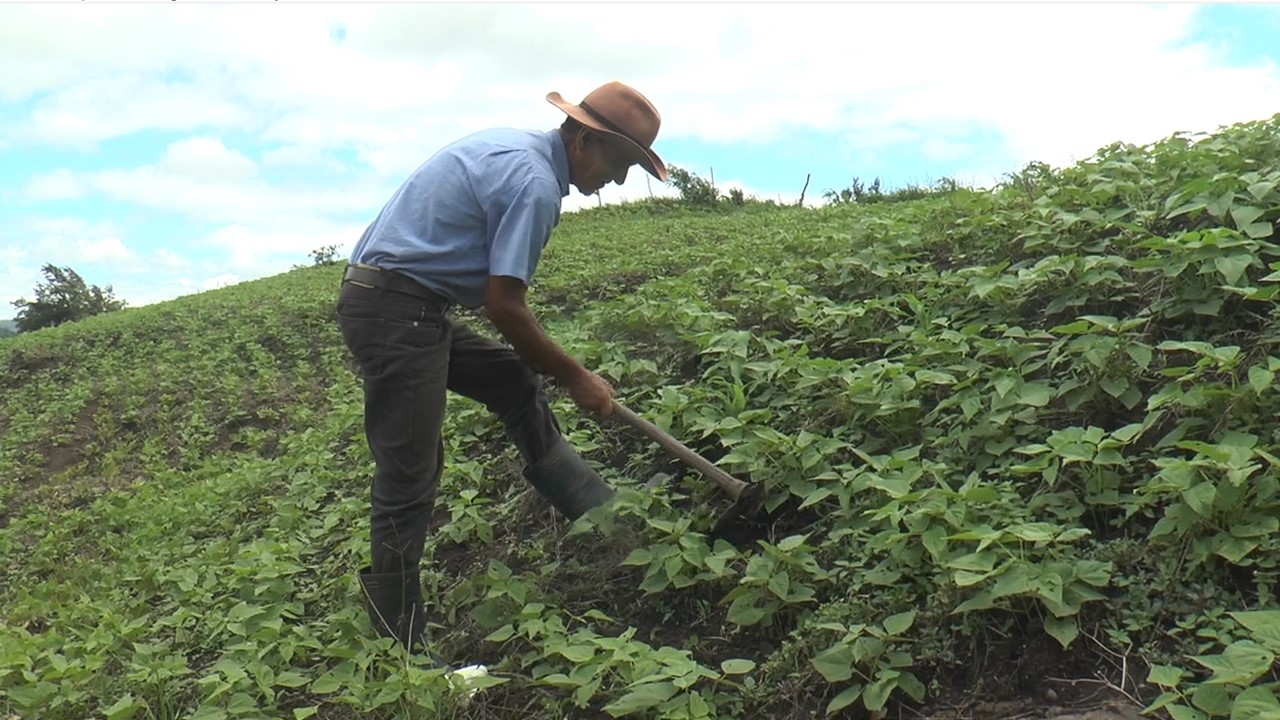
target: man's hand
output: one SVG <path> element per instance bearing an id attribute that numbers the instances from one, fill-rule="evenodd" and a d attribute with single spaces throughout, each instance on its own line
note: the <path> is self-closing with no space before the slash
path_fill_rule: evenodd
<path id="1" fill-rule="evenodd" d="M 610 417 L 614 392 L 611 385 L 596 373 L 586 370 L 571 383 L 567 387 L 573 400 L 578 406 L 602 419 Z"/>
<path id="2" fill-rule="evenodd" d="M 490 278 L 486 296 L 485 308 L 488 318 L 511 344 L 516 352 L 534 371 L 551 375 L 560 385 L 568 390 L 577 405 L 601 418 L 608 418 L 612 409 L 613 388 L 602 378 L 568 355 L 546 336 L 525 303 L 526 286 L 516 278 L 496 276 Z"/>

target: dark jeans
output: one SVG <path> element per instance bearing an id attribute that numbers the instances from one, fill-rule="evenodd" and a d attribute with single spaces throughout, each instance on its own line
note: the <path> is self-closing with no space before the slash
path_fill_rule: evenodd
<path id="1" fill-rule="evenodd" d="M 371 492 L 371 562 L 374 574 L 417 570 L 444 464 L 442 431 L 448 390 L 481 402 L 503 422 L 508 435 L 528 465 L 554 447 L 561 434 L 540 379 L 509 347 L 480 335 L 453 320 L 440 304 L 401 293 L 343 283 L 337 308 L 338 321 L 347 346 L 359 364 L 364 388 L 365 431 L 376 465 Z"/>

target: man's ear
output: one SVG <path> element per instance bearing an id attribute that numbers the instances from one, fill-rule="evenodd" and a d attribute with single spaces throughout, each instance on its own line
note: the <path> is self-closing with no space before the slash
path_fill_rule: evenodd
<path id="1" fill-rule="evenodd" d="M 581 155 L 585 148 L 588 132 L 585 128 L 579 127 L 575 133 L 568 140 L 566 147 L 571 157 Z"/>

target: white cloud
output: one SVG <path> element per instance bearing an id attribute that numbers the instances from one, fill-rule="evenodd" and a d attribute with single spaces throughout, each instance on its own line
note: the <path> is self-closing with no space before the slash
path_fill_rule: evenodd
<path id="1" fill-rule="evenodd" d="M 291 7 L 237 6 L 109 9 L 4 8 L 1 38 L 15 43 L 0 55 L 28 67 L 52 64 L 29 75 L 0 71 L 0 95 L 38 98 L 25 133 L 42 140 L 96 140 L 146 128 L 250 130 L 265 140 L 307 147 L 353 149 L 380 174 L 404 174 L 443 142 L 489 124 L 548 127 L 560 117 L 541 97 L 554 88 L 574 99 L 604 79 L 625 78 L 651 97 L 665 116 L 661 139 L 685 137 L 711 141 L 770 140 L 797 129 L 847 133 L 853 147 L 881 146 L 905 126 L 943 143 L 954 141 L 952 127 L 979 125 L 1004 135 L 1017 153 L 1064 161 L 1117 139 L 1151 140 L 1179 129 L 1268 114 L 1279 87 L 1274 67 L 1225 68 L 1211 47 L 1183 44 L 1197 11 L 1196 6 L 1001 4 L 856 4 L 727 6 L 715 4 L 651 6 L 640 14 L 630 5 L 602 5 L 582 13 L 555 6 L 485 4 Z M 1215 88 L 1215 103 L 1168 102 L 1195 86 Z M 93 65 L 91 70 L 66 65 L 68 57 Z M 118 53 L 117 36 L 137 38 Z M 340 43 L 330 33 L 337 24 L 346 31 Z M 85 30 L 92 17 L 99 32 Z"/>
<path id="2" fill-rule="evenodd" d="M 75 217 L 34 218 L 21 222 L 11 230 L 14 237 L 24 236 L 28 239 L 19 252 L 22 256 L 41 265 L 47 262 L 59 266 L 71 266 L 79 271 L 81 265 L 129 260 L 133 255 L 120 238 L 119 229 L 111 222 L 91 222 Z"/>
<path id="3" fill-rule="evenodd" d="M 120 169 L 61 174 L 56 181 L 68 187 L 89 188 L 113 200 L 138 205 L 158 211 L 178 213 L 191 219 L 219 223 L 264 222 L 287 215 L 308 217 L 363 210 L 384 200 L 385 188 L 368 187 L 335 187 L 319 190 L 300 182 L 289 185 L 269 183 L 256 176 L 253 163 L 237 153 L 195 159 L 194 154 L 185 150 L 177 160 L 167 157 L 159 164 Z M 28 196 L 48 191 L 51 181 L 39 176 L 26 187 Z"/>
<path id="4" fill-rule="evenodd" d="M 141 267 L 149 270 L 153 268 L 158 268 L 166 270 L 184 270 L 190 267 L 192 264 L 190 260 L 176 253 L 162 248 L 155 251 L 144 266 Z"/>
<path id="5" fill-rule="evenodd" d="M 331 175 L 344 173 L 346 167 L 322 148 L 316 145 L 294 144 L 287 144 L 263 152 L 261 162 L 263 167 L 273 169 L 294 170 L 326 173 Z"/>
<path id="6" fill-rule="evenodd" d="M 247 5 L 120 8 L 2 8 L 0 28 L 0 96 L 37 99 L 23 133 L 36 140 L 91 141 L 148 128 L 250 130 L 266 140 L 326 148 L 352 148 L 382 173 L 404 173 L 440 144 L 464 132 L 494 123 L 547 127 L 560 117 L 541 97 L 553 88 L 574 99 L 604 79 L 625 78 L 651 97 L 665 116 L 662 138 L 690 137 L 708 141 L 779 139 L 786 130 L 849 131 L 852 145 L 882 145 L 887 133 L 905 125 L 946 141 L 955 123 L 984 125 L 1006 136 L 1015 150 L 1063 161 L 1116 139 L 1151 140 L 1183 127 L 1212 127 L 1227 118 L 1264 116 L 1279 88 L 1274 67 L 1224 68 L 1211 47 L 1183 44 L 1197 11 L 1196 6 L 997 4 L 654 5 L 639 13 L 631 4 L 593 6 L 589 14 L 557 5 L 312 5 L 287 8 Z M 1215 103 L 1171 102 L 1189 87 L 1215 87 Z M 346 30 L 340 43 L 330 33 L 337 24 Z"/>
<path id="7" fill-rule="evenodd" d="M 223 249 L 227 258 L 227 266 L 248 275 L 258 277 L 288 270 L 293 264 L 308 264 L 311 251 L 332 245 L 338 246 L 338 256 L 345 257 L 349 253 L 365 226 L 315 221 L 302 226 L 281 223 L 253 226 L 233 224 L 220 227 L 200 242 Z"/>
<path id="8" fill-rule="evenodd" d="M 237 274 L 222 274 L 204 280 L 200 284 L 201 290 L 210 290 L 218 288 L 225 287 L 239 283 L 241 279 Z"/>
<path id="9" fill-rule="evenodd" d="M 93 241 L 77 241 L 78 258 L 91 263 L 110 261 L 127 260 L 133 256 L 118 237 L 112 236 Z"/>
<path id="10" fill-rule="evenodd" d="M 603 81 L 622 78 L 652 98 L 664 117 L 657 149 L 670 163 L 702 162 L 665 152 L 671 140 L 735 143 L 783 141 L 815 131 L 840 136 L 844 144 L 821 149 L 855 171 L 875 164 L 890 145 L 910 143 L 938 162 L 938 175 L 983 181 L 1035 159 L 1064 165 L 1116 140 L 1146 143 L 1180 130 L 1210 130 L 1222 124 L 1270 116 L 1280 95 L 1280 74 L 1271 62 L 1244 67 L 1226 63 L 1223 48 L 1187 43 L 1200 9 L 1194 5 L 998 3 L 860 4 L 569 4 L 175 4 L 165 5 L 0 6 L 0 147 L 87 149 L 149 129 L 182 137 L 151 155 L 83 171 L 36 167 L 20 190 L 2 195 L 32 202 L 103 198 L 145 220 L 150 212 L 176 215 L 200 225 L 200 231 L 178 226 L 163 252 L 140 246 L 116 227 L 85 227 L 37 239 L 27 250 L 44 249 L 132 268 L 147 262 L 172 273 L 171 293 L 222 273 L 251 277 L 284 269 L 324 244 L 349 248 L 362 229 L 351 217 L 369 219 L 404 176 L 444 143 L 491 124 L 549 129 L 564 117 L 542 98 L 553 89 L 574 100 Z M 635 168 L 626 185 L 603 190 L 607 202 L 675 193 Z M 762 198 L 795 200 L 804 172 L 757 194 Z M 225 267 L 206 273 L 191 253 L 205 245 L 225 253 Z M 598 204 L 574 190 L 564 203 L 566 211 Z M 742 174 L 753 160 L 747 148 L 738 167 L 716 167 L 726 177 Z M 1212 88 L 1212 103 L 1187 95 L 1195 88 Z M 38 259 L 29 253 L 10 264 L 30 268 Z M 805 197 L 811 202 L 826 189 L 815 182 Z"/>
<path id="11" fill-rule="evenodd" d="M 66 169 L 59 169 L 52 172 L 34 176 L 28 183 L 23 192 L 24 198 L 35 202 L 77 199 L 83 196 L 85 192 L 84 184 L 77 175 Z"/>
<path id="12" fill-rule="evenodd" d="M 257 165 L 238 151 L 230 150 L 218 138 L 204 137 L 195 137 L 172 143 L 167 149 L 159 165 L 160 169 L 181 176 L 214 182 L 234 182 L 252 179 L 257 173 Z"/>

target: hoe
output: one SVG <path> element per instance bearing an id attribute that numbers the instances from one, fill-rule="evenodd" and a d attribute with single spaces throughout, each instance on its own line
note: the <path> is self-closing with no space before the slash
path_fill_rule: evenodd
<path id="1" fill-rule="evenodd" d="M 673 456 L 695 469 L 707 478 L 715 482 L 734 503 L 717 523 L 715 532 L 741 521 L 753 522 L 763 511 L 763 491 L 760 486 L 744 482 L 730 475 L 655 425 L 614 400 L 612 406 L 612 414 L 637 431 L 659 444 Z"/>

